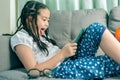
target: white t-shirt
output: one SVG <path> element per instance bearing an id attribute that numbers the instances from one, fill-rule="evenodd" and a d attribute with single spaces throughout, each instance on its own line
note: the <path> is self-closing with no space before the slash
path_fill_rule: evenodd
<path id="1" fill-rule="evenodd" d="M 33 53 L 35 57 L 36 62 L 39 63 L 45 62 L 47 60 L 54 56 L 54 55 L 61 49 L 47 41 L 45 38 L 41 37 L 40 38 L 41 41 L 48 45 L 47 50 L 48 48 L 49 54 L 47 57 L 43 52 L 42 53 L 35 42 L 33 42 L 33 38 L 24 30 L 20 30 L 22 31 L 18 31 L 15 35 L 11 37 L 11 46 L 13 50 L 13 51 L 17 52 L 15 50 L 15 46 L 16 46 L 20 44 L 25 45 L 29 47 L 33 50 Z"/>

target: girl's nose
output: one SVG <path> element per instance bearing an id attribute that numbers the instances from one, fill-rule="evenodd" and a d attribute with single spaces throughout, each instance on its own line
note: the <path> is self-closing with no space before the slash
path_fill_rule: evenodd
<path id="1" fill-rule="evenodd" d="M 49 22 L 46 22 L 46 27 L 50 26 L 49 25 Z"/>

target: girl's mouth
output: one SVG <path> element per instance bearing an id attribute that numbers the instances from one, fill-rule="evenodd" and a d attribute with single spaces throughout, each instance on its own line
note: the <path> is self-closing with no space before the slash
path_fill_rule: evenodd
<path id="1" fill-rule="evenodd" d="M 41 28 L 40 33 L 41 35 L 45 35 L 45 28 Z"/>

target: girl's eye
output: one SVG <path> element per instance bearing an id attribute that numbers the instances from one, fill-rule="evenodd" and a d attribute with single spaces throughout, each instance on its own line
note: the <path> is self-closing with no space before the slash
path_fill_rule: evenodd
<path id="1" fill-rule="evenodd" d="M 43 21 L 45 21 L 44 18 Z"/>
<path id="2" fill-rule="evenodd" d="M 43 21 L 46 21 L 46 19 L 43 19 Z"/>
<path id="3" fill-rule="evenodd" d="M 49 22 L 49 19 L 43 19 L 43 21 L 45 21 Z"/>

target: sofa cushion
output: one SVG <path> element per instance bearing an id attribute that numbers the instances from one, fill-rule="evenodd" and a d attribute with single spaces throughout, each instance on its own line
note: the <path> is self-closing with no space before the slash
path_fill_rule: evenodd
<path id="1" fill-rule="evenodd" d="M 42 77 L 34 78 L 34 79 L 28 79 L 28 76 L 27 76 L 26 70 L 23 68 L 14 69 L 14 70 L 7 70 L 7 71 L 0 72 L 0 80 L 76 80 L 76 79 L 60 79 L 60 78 L 48 78 L 48 77 L 42 76 Z M 106 78 L 102 80 L 119 80 L 120 79 L 120 76 L 112 77 L 111 78 Z M 83 80 L 83 79 L 80 79 L 80 80 Z M 77 79 L 78 80 L 78 79 Z M 97 80 L 97 79 L 96 80 Z"/>
<path id="2" fill-rule="evenodd" d="M 77 36 L 79 32 L 82 27 L 87 27 L 91 24 L 96 22 L 101 23 L 106 26 L 108 25 L 106 24 L 107 22 L 108 15 L 104 9 L 86 9 L 84 10 L 74 11 L 72 12 L 71 27 L 71 39 L 73 40 L 76 36 L 76 34 Z"/>
<path id="3" fill-rule="evenodd" d="M 50 22 L 49 31 L 50 35 L 49 36 L 57 42 L 57 44 L 60 48 L 64 46 L 63 45 L 70 41 L 71 39 L 71 35 L 70 37 L 71 33 L 71 24 L 70 26 L 71 22 L 71 16 L 72 16 L 71 12 L 67 11 L 52 11 L 51 14 Z"/>
<path id="4" fill-rule="evenodd" d="M 0 80 L 67 80 L 65 79 L 61 79 L 53 78 L 49 78 L 44 76 L 32 79 L 29 79 L 27 75 L 26 70 L 23 68 L 17 68 L 19 69 L 9 70 L 1 72 L 0 73 Z M 67 79 L 70 80 L 74 80 L 72 79 Z"/>
<path id="5" fill-rule="evenodd" d="M 17 68 L 19 69 L 9 70 L 0 72 L 0 80 L 28 80 L 28 79 L 25 69 L 21 68 Z"/>
<path id="6" fill-rule="evenodd" d="M 13 52 L 9 46 L 9 42 L 10 36 L 0 36 L 0 71 L 11 69 L 13 68 L 22 67 L 22 64 L 21 63 L 14 52 Z"/>
<path id="7" fill-rule="evenodd" d="M 55 11 L 51 12 L 51 16 L 49 30 L 50 35 L 49 36 L 56 41 L 58 46 L 61 48 L 67 43 L 72 40 L 76 37 L 76 34 L 77 36 L 79 32 L 82 27 L 86 27 L 92 23 L 97 22 L 104 24 L 106 26 L 107 21 L 106 21 L 108 16 L 105 10 L 103 9 L 85 9 L 87 10 L 83 9 L 85 10 L 73 11 Z"/>
<path id="8" fill-rule="evenodd" d="M 120 7 L 115 7 L 110 11 L 109 18 L 108 27 L 110 31 L 114 34 L 116 29 L 119 27 L 120 27 Z"/>

